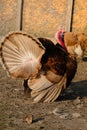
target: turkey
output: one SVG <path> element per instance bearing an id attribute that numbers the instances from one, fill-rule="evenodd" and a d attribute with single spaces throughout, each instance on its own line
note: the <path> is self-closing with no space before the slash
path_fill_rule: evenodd
<path id="1" fill-rule="evenodd" d="M 74 53 L 76 52 L 79 53 L 79 57 L 83 55 L 83 60 L 86 61 L 87 61 L 87 35 L 84 33 L 69 32 L 64 32 L 64 41 L 67 48 L 68 52 L 73 54 Z"/>
<path id="2" fill-rule="evenodd" d="M 59 30 L 56 34 L 56 36 L 57 44 L 55 44 L 50 40 L 46 38 L 38 38 L 36 39 L 29 35 L 23 32 L 14 32 L 7 35 L 1 44 L 1 55 L 2 65 L 7 72 L 8 75 L 14 78 L 21 78 L 23 81 L 24 79 L 24 84 L 25 92 L 29 92 L 34 102 L 51 102 L 55 101 L 62 92 L 69 86 L 72 79 L 73 79 L 77 69 L 77 65 L 76 56 L 77 55 L 68 53 L 67 46 L 65 46 L 64 39 L 64 32 L 61 30 Z"/>

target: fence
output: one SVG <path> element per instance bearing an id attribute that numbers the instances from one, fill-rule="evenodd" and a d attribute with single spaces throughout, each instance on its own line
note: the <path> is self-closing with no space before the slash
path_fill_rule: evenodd
<path id="1" fill-rule="evenodd" d="M 53 37 L 59 26 L 63 26 L 64 27 L 66 31 L 73 31 L 82 32 L 80 31 L 87 33 L 87 0 L 47 0 L 0 0 L 0 36 L 4 36 L 5 35 L 10 31 L 17 31 L 22 30 L 28 32 L 28 33 L 36 36 Z"/>

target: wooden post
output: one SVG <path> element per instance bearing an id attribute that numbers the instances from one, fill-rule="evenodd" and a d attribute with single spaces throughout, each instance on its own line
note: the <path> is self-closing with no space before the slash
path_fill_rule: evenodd
<path id="1" fill-rule="evenodd" d="M 21 3 L 21 15 L 20 26 L 20 30 L 22 30 L 23 22 L 23 10 L 24 4 L 24 0 L 22 0 Z"/>
<path id="2" fill-rule="evenodd" d="M 65 31 L 71 32 L 69 31 L 71 31 L 72 19 L 73 12 L 74 4 L 74 0 L 68 0 L 67 10 L 66 19 L 66 24 Z"/>
<path id="3" fill-rule="evenodd" d="M 23 8 L 24 0 L 18 0 L 19 8 L 18 16 L 19 14 L 18 19 L 18 30 L 22 30 L 22 26 L 23 18 Z"/>

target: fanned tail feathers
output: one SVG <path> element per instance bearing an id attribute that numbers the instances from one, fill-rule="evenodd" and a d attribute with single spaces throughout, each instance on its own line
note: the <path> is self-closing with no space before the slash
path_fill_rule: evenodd
<path id="1" fill-rule="evenodd" d="M 45 50 L 41 43 L 40 42 L 36 40 L 32 37 L 24 33 L 20 32 L 14 32 L 10 34 L 6 37 L 5 38 L 1 45 L 1 59 L 4 66 L 4 67 L 9 74 L 10 76 L 18 78 L 22 78 L 26 79 L 30 77 L 33 74 L 37 74 L 39 69 L 41 68 L 41 66 L 40 61 L 43 54 L 44 54 Z"/>

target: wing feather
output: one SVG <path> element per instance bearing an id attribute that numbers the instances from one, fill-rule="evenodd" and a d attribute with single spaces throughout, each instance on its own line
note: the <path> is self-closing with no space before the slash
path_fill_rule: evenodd
<path id="1" fill-rule="evenodd" d="M 66 73 L 63 77 L 62 75 L 62 78 L 58 76 L 58 78 L 61 78 L 57 81 L 59 82 L 51 82 L 50 79 L 49 81 L 45 75 L 43 75 L 39 78 L 37 79 L 36 77 L 34 80 L 30 81 L 29 79 L 28 84 L 29 85 L 31 90 L 32 90 L 31 95 L 31 97 L 35 98 L 34 99 L 34 102 L 40 102 L 38 101 L 47 102 L 51 102 L 55 101 L 60 94 L 63 88 L 64 89 L 66 86 Z M 33 83 L 30 82 L 34 81 L 33 82 Z"/>

